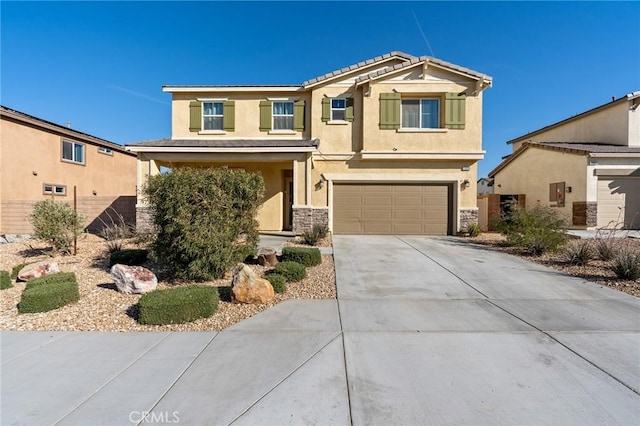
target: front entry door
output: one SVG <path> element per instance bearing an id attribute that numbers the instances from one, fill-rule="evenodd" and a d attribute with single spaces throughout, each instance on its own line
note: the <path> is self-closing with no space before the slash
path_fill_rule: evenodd
<path id="1" fill-rule="evenodd" d="M 293 177 L 284 177 L 284 181 L 283 214 L 283 230 L 292 231 L 292 217 L 293 195 Z"/>

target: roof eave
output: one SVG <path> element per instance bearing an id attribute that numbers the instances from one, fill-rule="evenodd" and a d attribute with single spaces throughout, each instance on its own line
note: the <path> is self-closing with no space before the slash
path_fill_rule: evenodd
<path id="1" fill-rule="evenodd" d="M 205 93 L 252 92 L 300 92 L 305 90 L 302 86 L 163 86 L 161 91 L 168 93 L 194 93 L 192 92 Z"/>
<path id="2" fill-rule="evenodd" d="M 314 152 L 318 151 L 318 147 L 246 147 L 242 148 L 234 147 L 184 147 L 148 146 L 126 146 L 126 149 L 131 152 L 138 153 L 147 153 L 151 152 L 158 153 L 299 153 Z"/>

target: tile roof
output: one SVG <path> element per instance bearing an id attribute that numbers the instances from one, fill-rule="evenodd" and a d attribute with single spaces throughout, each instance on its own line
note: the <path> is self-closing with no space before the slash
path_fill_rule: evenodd
<path id="1" fill-rule="evenodd" d="M 0 105 L 0 111 L 1 115 L 15 119 L 25 123 L 31 123 L 65 135 L 70 138 L 74 138 L 81 139 L 85 142 L 91 142 L 97 145 L 106 147 L 131 156 L 131 153 L 126 151 L 123 146 L 89 134 L 73 129 L 69 127 L 54 123 L 8 107 Z"/>
<path id="2" fill-rule="evenodd" d="M 144 141 L 136 143 L 127 144 L 126 147 L 174 147 L 191 148 L 195 147 L 214 148 L 317 148 L 319 145 L 319 139 L 314 139 L 297 140 L 287 139 L 198 139 L 193 140 L 189 139 L 164 139 Z"/>

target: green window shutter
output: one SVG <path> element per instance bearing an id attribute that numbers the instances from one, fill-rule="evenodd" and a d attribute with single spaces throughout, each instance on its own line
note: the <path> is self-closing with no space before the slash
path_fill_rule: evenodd
<path id="1" fill-rule="evenodd" d="M 201 102 L 197 101 L 191 101 L 189 105 L 190 107 L 190 125 L 189 130 L 192 132 L 198 132 L 201 130 L 202 122 L 202 106 Z"/>
<path id="2" fill-rule="evenodd" d="M 447 93 L 445 103 L 445 127 L 451 129 L 465 129 L 465 116 L 466 96 L 453 93 Z"/>
<path id="3" fill-rule="evenodd" d="M 267 131 L 271 130 L 272 122 L 272 101 L 260 101 L 260 131 Z"/>
<path id="4" fill-rule="evenodd" d="M 379 98 L 380 106 L 380 114 L 379 129 L 396 129 L 400 128 L 400 115 L 401 93 L 381 93 Z"/>
<path id="5" fill-rule="evenodd" d="M 353 122 L 354 120 L 354 98 L 347 98 L 346 101 L 346 106 L 345 117 L 346 121 Z"/>
<path id="6" fill-rule="evenodd" d="M 305 117 L 305 100 L 299 100 L 294 102 L 294 130 L 299 131 L 304 131 Z"/>
<path id="7" fill-rule="evenodd" d="M 235 101 L 228 100 L 223 102 L 223 129 L 226 131 L 235 131 Z"/>
<path id="8" fill-rule="evenodd" d="M 321 120 L 324 122 L 330 121 L 331 115 L 331 98 L 326 97 L 322 97 L 322 113 Z"/>

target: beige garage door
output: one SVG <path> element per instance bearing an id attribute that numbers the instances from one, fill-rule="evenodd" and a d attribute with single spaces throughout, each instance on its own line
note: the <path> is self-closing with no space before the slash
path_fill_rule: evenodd
<path id="1" fill-rule="evenodd" d="M 617 224 L 620 228 L 623 224 L 629 229 L 640 229 L 640 177 L 607 177 L 598 179 L 598 192 L 597 221 L 598 227 L 612 227 Z"/>
<path id="2" fill-rule="evenodd" d="M 443 184 L 335 184 L 333 199 L 333 231 L 337 234 L 410 234 L 444 235 L 451 233 L 452 186 Z"/>

